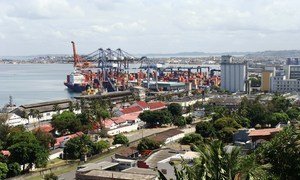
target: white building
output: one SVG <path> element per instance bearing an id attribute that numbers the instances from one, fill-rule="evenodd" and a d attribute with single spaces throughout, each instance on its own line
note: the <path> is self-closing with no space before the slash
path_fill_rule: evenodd
<path id="1" fill-rule="evenodd" d="M 300 80 L 294 79 L 287 79 L 286 76 L 285 76 L 279 75 L 281 76 L 277 76 L 271 77 L 271 91 L 274 92 L 284 93 L 287 92 L 299 92 L 300 90 Z"/>
<path id="2" fill-rule="evenodd" d="M 76 102 L 69 99 L 65 99 L 63 100 L 51 101 L 39 103 L 23 105 L 15 109 L 11 112 L 11 116 L 9 118 L 7 122 L 7 124 L 14 125 L 12 126 L 23 124 L 30 124 L 35 123 L 41 121 L 48 121 L 52 119 L 52 116 L 58 113 L 69 110 L 70 104 L 73 104 L 74 107 L 73 110 L 74 113 L 77 114 L 81 113 L 81 109 L 75 108 L 75 104 Z"/>
<path id="3" fill-rule="evenodd" d="M 233 63 L 232 60 L 232 56 L 227 55 L 221 57 L 221 89 L 226 90 L 230 92 L 238 92 L 238 91 L 242 92 L 246 91 L 246 87 L 247 73 L 246 63 Z"/>

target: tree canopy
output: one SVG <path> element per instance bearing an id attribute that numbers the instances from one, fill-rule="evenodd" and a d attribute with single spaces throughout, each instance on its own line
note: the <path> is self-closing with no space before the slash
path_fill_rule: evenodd
<path id="1" fill-rule="evenodd" d="M 139 117 L 142 121 L 146 122 L 148 125 L 153 126 L 160 126 L 164 124 L 168 124 L 172 122 L 172 116 L 168 110 L 149 111 L 148 110 L 140 114 Z"/>
<path id="2" fill-rule="evenodd" d="M 63 134 L 68 132 L 73 133 L 75 133 L 81 130 L 81 122 L 76 116 L 73 112 L 67 111 L 65 111 L 60 114 L 54 115 L 52 119 L 51 124 L 56 130 Z"/>
<path id="3" fill-rule="evenodd" d="M 116 144 L 128 144 L 129 142 L 128 138 L 124 135 L 122 134 L 117 134 L 114 138 L 113 142 L 114 146 Z"/>
<path id="4" fill-rule="evenodd" d="M 181 116 L 183 112 L 182 107 L 180 104 L 176 103 L 172 103 L 168 105 L 168 111 L 174 116 Z"/>
<path id="5" fill-rule="evenodd" d="M 161 143 L 148 138 L 143 138 L 139 143 L 137 147 L 137 148 L 139 152 L 143 152 L 145 150 L 152 150 L 157 149 L 159 148 Z"/>

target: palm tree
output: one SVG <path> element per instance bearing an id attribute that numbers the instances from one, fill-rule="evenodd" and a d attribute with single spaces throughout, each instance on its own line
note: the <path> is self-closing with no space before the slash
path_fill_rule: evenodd
<path id="1" fill-rule="evenodd" d="M 72 101 L 70 101 L 69 104 L 69 111 L 72 112 L 74 111 L 74 106 Z"/>
<path id="2" fill-rule="evenodd" d="M 57 111 L 57 114 L 61 114 L 60 113 L 61 108 L 60 108 L 59 104 L 55 104 L 53 105 L 53 109 L 56 113 Z"/>

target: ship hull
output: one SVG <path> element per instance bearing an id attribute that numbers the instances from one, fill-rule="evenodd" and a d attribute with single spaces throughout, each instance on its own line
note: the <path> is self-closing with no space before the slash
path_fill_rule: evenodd
<path id="1" fill-rule="evenodd" d="M 74 92 L 80 93 L 86 90 L 86 86 L 84 85 L 74 84 L 68 83 L 64 83 L 64 85 L 68 87 L 68 89 Z"/>

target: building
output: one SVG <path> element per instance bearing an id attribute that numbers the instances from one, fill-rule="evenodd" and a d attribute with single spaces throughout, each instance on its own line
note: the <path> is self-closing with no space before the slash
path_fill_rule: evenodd
<path id="1" fill-rule="evenodd" d="M 300 79 L 300 65 L 290 65 L 286 67 L 287 69 L 287 76 L 288 74 L 287 78 L 290 79 Z"/>
<path id="2" fill-rule="evenodd" d="M 256 130 L 250 130 L 249 135 L 248 135 L 252 142 L 254 148 L 255 148 L 260 144 L 271 139 L 278 133 L 283 129 L 281 128 L 277 128 L 277 127 L 275 128 L 260 129 Z"/>
<path id="3" fill-rule="evenodd" d="M 182 167 L 181 165 L 184 160 L 189 165 L 193 164 L 194 159 L 199 157 L 199 153 L 198 152 L 194 152 L 190 151 L 188 152 L 183 153 L 185 154 L 177 154 L 173 156 L 167 158 L 158 162 L 157 165 L 157 169 L 164 175 L 167 180 L 175 180 L 176 178 L 174 169 L 174 165 L 179 171 L 183 168 Z"/>
<path id="4" fill-rule="evenodd" d="M 274 92 L 284 93 L 289 92 L 299 92 L 300 90 L 300 79 L 287 79 L 285 75 L 277 75 L 279 74 L 275 75 L 277 76 L 271 77 L 271 91 Z"/>
<path id="5" fill-rule="evenodd" d="M 92 170 L 86 173 L 77 173 L 76 175 L 76 179 L 79 180 L 142 180 L 140 179 L 147 180 L 158 180 L 158 176 L 157 174 L 149 173 L 144 170 L 139 171 L 137 170 L 133 172 L 128 172 L 124 171 L 120 172 L 105 170 Z"/>
<path id="6" fill-rule="evenodd" d="M 169 130 L 156 134 L 152 137 L 150 138 L 156 141 L 157 142 L 161 142 L 163 144 L 167 144 L 178 140 L 184 137 L 184 132 L 177 129 L 169 129 Z"/>
<path id="7" fill-rule="evenodd" d="M 246 63 L 233 63 L 232 60 L 232 56 L 227 55 L 221 57 L 221 89 L 226 90 L 230 92 L 238 92 L 238 91 L 242 92 L 246 91 L 247 71 Z"/>
<path id="8" fill-rule="evenodd" d="M 286 65 L 300 65 L 300 63 L 299 58 L 287 58 L 286 63 Z"/>
<path id="9" fill-rule="evenodd" d="M 264 67 L 266 68 L 262 71 L 261 78 L 261 91 L 265 92 L 269 92 L 271 89 L 271 78 L 274 74 L 275 76 L 275 67 Z"/>
<path id="10" fill-rule="evenodd" d="M 69 110 L 70 106 L 71 105 L 75 106 L 76 103 L 77 102 L 69 99 L 62 99 L 64 100 L 49 101 L 40 103 L 36 103 L 32 104 L 22 105 L 15 109 L 11 112 L 12 114 L 10 119 L 8 119 L 7 123 L 10 124 L 30 124 L 35 123 L 41 121 L 48 121 L 52 119 L 52 116 L 60 112 L 67 111 Z M 73 108 L 73 112 L 76 114 L 81 113 L 81 110 L 74 107 Z M 37 113 L 38 111 L 38 114 L 34 114 Z"/>

